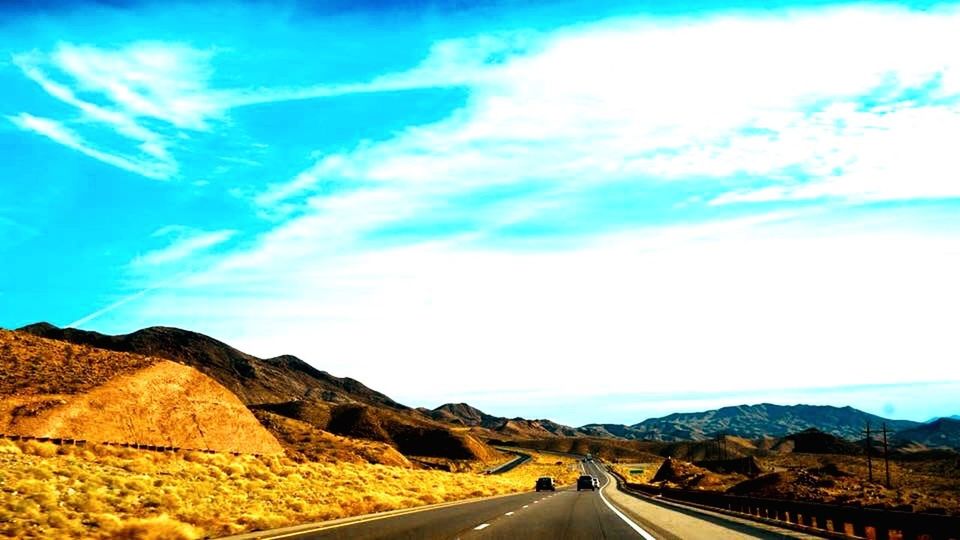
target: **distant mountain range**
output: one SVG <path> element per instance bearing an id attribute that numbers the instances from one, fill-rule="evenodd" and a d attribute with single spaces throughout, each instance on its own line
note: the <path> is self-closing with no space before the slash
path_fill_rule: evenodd
<path id="1" fill-rule="evenodd" d="M 698 413 L 675 413 L 659 418 L 654 418 L 629 426 L 602 424 L 592 424 L 580 428 L 601 436 L 604 432 L 624 438 L 668 441 L 709 439 L 720 433 L 748 438 L 767 436 L 780 437 L 812 428 L 851 440 L 863 438 L 865 425 L 869 422 L 873 429 L 879 430 L 884 423 L 889 431 L 894 432 L 916 427 L 920 422 L 887 419 L 849 407 L 798 405 L 790 406 L 766 404 L 732 406 Z"/>
<path id="2" fill-rule="evenodd" d="M 275 417 L 308 424 L 308 428 L 385 442 L 408 455 L 432 455 L 463 459 L 488 453 L 480 439 L 597 438 L 674 442 L 710 440 L 719 434 L 748 439 L 778 438 L 812 429 L 850 441 L 862 440 L 867 421 L 875 431 L 885 424 L 897 444 L 913 443 L 929 447 L 946 446 L 960 449 L 960 416 L 945 418 L 926 423 L 888 419 L 849 407 L 759 404 L 734 406 L 694 413 L 677 413 L 632 424 L 589 424 L 579 427 L 564 426 L 550 420 L 495 417 L 465 403 L 449 403 L 433 409 L 407 407 L 355 380 L 332 376 L 291 355 L 260 359 L 207 336 L 176 328 L 152 327 L 129 334 L 114 336 L 38 323 L 18 329 L 37 336 L 110 350 L 166 358 L 196 368 L 236 394 L 281 441 L 291 428 Z"/>

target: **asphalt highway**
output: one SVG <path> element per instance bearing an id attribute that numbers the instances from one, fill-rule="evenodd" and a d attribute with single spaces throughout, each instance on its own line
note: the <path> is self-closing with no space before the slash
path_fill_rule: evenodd
<path id="1" fill-rule="evenodd" d="M 657 540 L 697 539 L 722 540 L 792 538 L 811 538 L 771 527 L 757 526 L 744 522 L 638 499 L 617 490 L 613 477 L 591 461 L 579 465 L 584 472 L 600 478 L 601 490 L 576 491 L 575 486 L 562 486 L 555 492 L 530 492 L 432 508 L 397 512 L 388 515 L 354 519 L 285 531 L 280 530 L 235 538 L 318 540 L 346 539 L 355 540 L 407 539 L 426 540 L 483 540 L 506 539 L 557 540 L 602 539 Z"/>

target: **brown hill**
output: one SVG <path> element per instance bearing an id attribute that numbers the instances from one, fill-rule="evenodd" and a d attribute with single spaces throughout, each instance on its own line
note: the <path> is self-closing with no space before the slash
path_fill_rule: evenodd
<path id="1" fill-rule="evenodd" d="M 482 428 L 490 431 L 477 430 L 478 434 L 488 437 L 532 438 L 551 437 L 574 437 L 585 436 L 580 430 L 545 419 L 530 420 L 518 417 L 512 418 L 500 417 L 488 414 L 466 403 L 448 403 L 431 410 L 424 408 L 416 409 L 421 413 L 434 420 L 448 424 L 478 428 Z"/>
<path id="2" fill-rule="evenodd" d="M 657 448 L 657 453 L 662 456 L 691 461 L 696 461 L 740 458 L 755 455 L 758 449 L 756 442 L 739 437 L 731 436 L 723 436 L 719 444 L 716 439 L 703 441 L 663 443 L 651 443 L 651 448 Z"/>
<path id="3" fill-rule="evenodd" d="M 931 448 L 941 447 L 960 449 L 960 420 L 950 417 L 944 417 L 922 424 L 913 428 L 900 431 L 895 436 L 895 442 L 899 445 L 908 445 L 912 443 L 918 443 Z"/>
<path id="4" fill-rule="evenodd" d="M 440 421 L 474 427 L 495 428 L 504 422 L 505 418 L 498 417 L 488 414 L 465 403 L 449 403 L 440 406 L 432 410 L 428 409 L 419 409 L 420 411 L 434 419 Z"/>
<path id="5" fill-rule="evenodd" d="M 486 460 L 492 458 L 494 451 L 475 438 L 460 433 L 401 404 L 353 379 L 336 377 L 314 368 L 299 358 L 287 355 L 266 359 L 260 359 L 202 334 L 170 327 L 152 327 L 129 334 L 113 336 L 75 329 L 60 329 L 45 322 L 20 328 L 20 332 L 116 351 L 132 352 L 165 358 L 191 366 L 208 375 L 235 393 L 252 410 L 267 411 L 338 435 L 388 443 L 407 455 Z M 263 424 L 297 456 L 317 455 L 317 446 L 307 442 L 311 437 L 292 437 L 276 421 Z"/>
<path id="6" fill-rule="evenodd" d="M 283 449 L 233 394 L 215 381 L 190 367 L 157 358 L 98 350 L 0 330 L 0 432 L 8 434 L 118 442 L 251 453 L 278 453 Z"/>
<path id="7" fill-rule="evenodd" d="M 330 433 L 386 443 L 396 448 L 406 456 L 433 457 L 462 460 L 471 459 L 486 461 L 497 458 L 495 452 L 470 434 L 456 431 L 429 419 L 419 418 L 403 412 L 361 404 L 329 404 L 316 401 L 296 401 L 284 403 L 253 406 L 256 411 L 267 411 L 288 418 L 304 422 Z"/>
<path id="8" fill-rule="evenodd" d="M 386 443 L 339 436 L 319 429 L 309 423 L 282 416 L 263 410 L 257 410 L 253 413 L 271 433 L 275 434 L 289 456 L 299 462 L 327 462 L 372 463 L 412 468 L 412 463 L 393 447 Z"/>
<path id="9" fill-rule="evenodd" d="M 863 453 L 863 448 L 852 442 L 812 428 L 786 436 L 773 446 L 772 451 L 780 453 L 795 452 L 797 453 L 855 455 Z"/>
<path id="10" fill-rule="evenodd" d="M 719 475 L 688 462 L 671 458 L 667 458 L 661 465 L 653 478 L 653 482 L 673 487 L 679 487 L 689 489 L 706 489 L 723 485 L 724 479 Z"/>
<path id="11" fill-rule="evenodd" d="M 603 460 L 610 461 L 659 462 L 660 458 L 656 454 L 656 443 L 603 438 L 577 437 L 553 437 L 542 439 L 521 439 L 510 441 L 495 441 L 503 444 L 538 450 L 583 455 L 590 454 Z"/>
<path id="12" fill-rule="evenodd" d="M 242 352 L 222 342 L 202 334 L 170 327 L 151 327 L 128 334 L 114 336 L 70 328 L 62 329 L 47 323 L 36 323 L 17 330 L 42 337 L 114 351 L 160 357 L 189 365 L 212 377 L 237 395 L 244 403 L 251 404 L 284 402 L 298 399 L 313 398 L 336 403 L 368 403 L 400 410 L 410 409 L 369 388 L 354 379 L 337 377 L 316 369 L 297 357 L 284 355 L 268 359 L 261 359 Z"/>

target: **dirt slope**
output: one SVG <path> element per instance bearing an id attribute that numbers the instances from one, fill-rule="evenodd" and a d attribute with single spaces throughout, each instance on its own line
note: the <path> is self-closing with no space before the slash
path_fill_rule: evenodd
<path id="1" fill-rule="evenodd" d="M 194 369 L 174 362 L 141 356 L 101 351 L 0 330 L 0 371 L 4 377 L 0 385 L 0 432 L 9 434 L 148 444 L 251 453 L 275 453 L 283 451 L 275 438 L 266 431 L 237 397 L 213 380 Z"/>

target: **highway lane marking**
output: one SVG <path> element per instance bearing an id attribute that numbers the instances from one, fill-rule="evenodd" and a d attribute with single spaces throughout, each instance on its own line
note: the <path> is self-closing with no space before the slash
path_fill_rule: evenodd
<path id="1" fill-rule="evenodd" d="M 599 492 L 601 499 L 609 508 L 629 526 L 642 537 L 646 540 L 656 540 L 653 536 L 630 519 L 616 508 L 604 497 L 602 488 Z M 608 481 L 609 484 L 609 477 L 607 477 Z M 605 472 L 604 476 L 607 476 Z"/>
<path id="2" fill-rule="evenodd" d="M 527 508 L 530 506 L 528 505 L 524 505 L 523 508 Z"/>
<path id="3" fill-rule="evenodd" d="M 246 539 L 250 538 L 276 540 L 312 533 L 353 526 L 381 520 L 404 516 L 412 514 L 444 509 L 452 507 L 479 503 L 497 499 L 517 496 L 521 493 L 510 493 L 501 495 L 464 500 L 391 511 L 352 518 L 346 518 L 341 522 L 322 524 L 312 524 L 296 526 L 277 530 L 277 534 L 271 534 L 271 531 L 260 531 L 252 533 L 245 533 L 227 538 L 241 538 Z"/>
<path id="4" fill-rule="evenodd" d="M 473 529 L 475 530 L 481 530 L 489 526 L 488 522 L 483 524 L 479 525 L 478 526 Z"/>
<path id="5" fill-rule="evenodd" d="M 510 516 L 514 514 L 514 512 L 513 511 L 505 513 L 506 516 Z"/>

